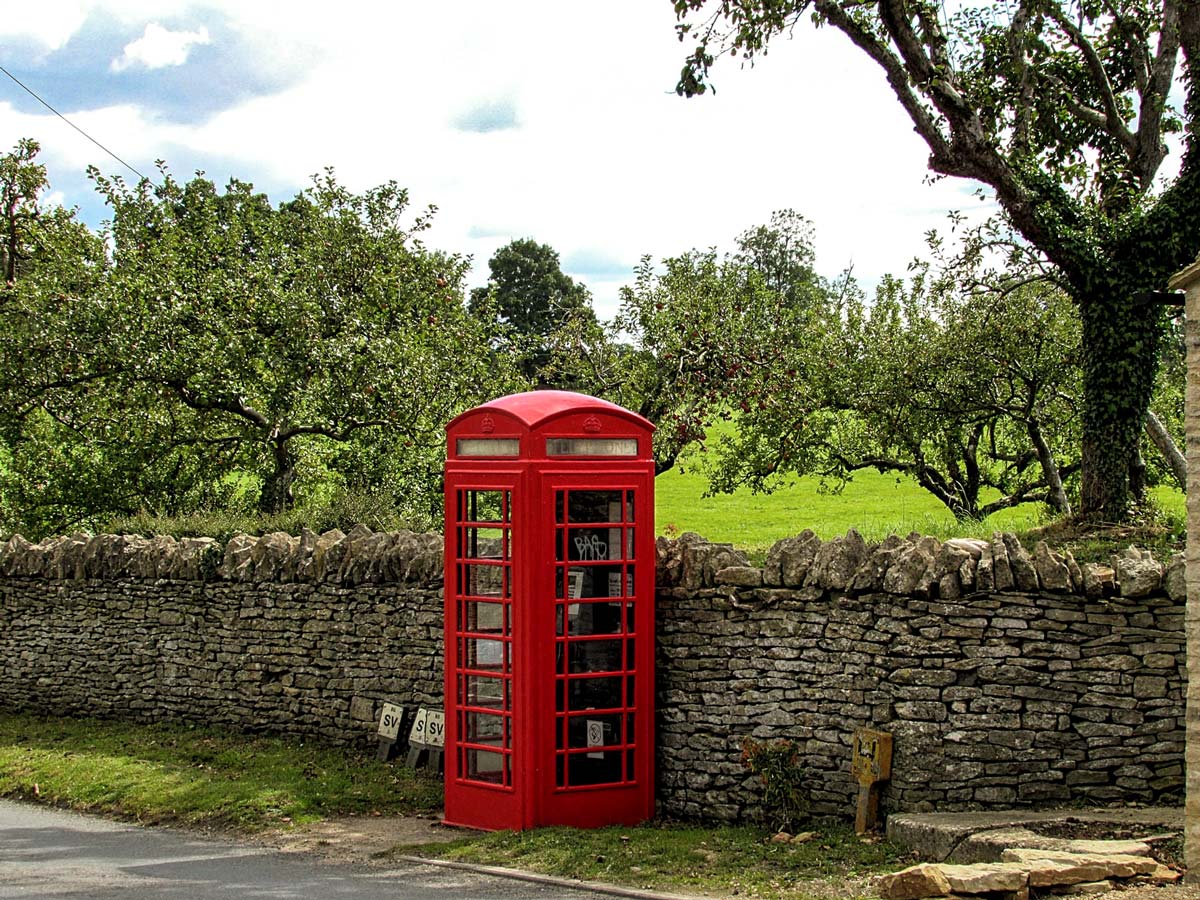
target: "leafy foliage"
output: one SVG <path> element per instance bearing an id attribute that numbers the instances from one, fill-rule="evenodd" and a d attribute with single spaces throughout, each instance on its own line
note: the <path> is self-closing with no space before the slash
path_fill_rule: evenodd
<path id="1" fill-rule="evenodd" d="M 517 239 L 498 249 L 489 261 L 489 284 L 472 292 L 470 310 L 483 320 L 497 323 L 504 340 L 502 350 L 519 358 L 522 374 L 531 379 L 545 375 L 551 352 L 549 348 L 553 333 L 563 327 L 579 330 L 595 329 L 597 325 L 588 290 L 561 271 L 558 253 L 548 245 L 528 239 Z"/>
<path id="2" fill-rule="evenodd" d="M 548 377 L 567 381 L 637 412 L 656 424 L 655 455 L 659 473 L 672 467 L 685 447 L 703 441 L 709 426 L 727 410 L 733 388 L 766 366 L 777 344 L 802 335 L 825 289 L 813 270 L 812 227 L 796 213 L 788 209 L 774 214 L 771 224 L 749 230 L 740 238 L 738 254 L 722 256 L 715 250 L 692 250 L 656 264 L 645 256 L 635 270 L 634 284 L 622 287 L 619 315 L 603 330 L 571 326 L 555 333 Z"/>
<path id="3" fill-rule="evenodd" d="M 466 260 L 424 248 L 419 239 L 432 210 L 405 224 L 408 194 L 392 182 L 355 195 L 326 172 L 292 200 L 276 207 L 248 184 L 232 180 L 223 193 L 201 175 L 182 185 L 163 168 L 158 186 L 91 173 L 113 216 L 89 247 L 107 247 L 97 263 L 69 252 L 78 227 L 71 219 L 59 224 L 55 246 L 73 266 L 39 267 L 20 275 L 1 307 L 6 420 L 13 462 L 6 485 L 28 531 L 45 533 L 143 509 L 162 514 L 235 505 L 249 478 L 264 512 L 279 512 L 330 480 L 355 490 L 383 492 L 402 499 L 401 505 L 422 513 L 436 503 L 445 421 L 464 408 L 522 384 L 508 358 L 491 351 L 495 332 L 465 309 L 462 284 Z"/>
<path id="4" fill-rule="evenodd" d="M 1078 467 L 1074 437 L 1079 370 L 1074 364 L 1078 323 L 1062 295 L 1024 285 L 1006 296 L 979 297 L 962 295 L 921 267 L 907 283 L 887 277 L 869 304 L 851 280 L 812 316 L 802 336 L 784 335 L 771 347 L 770 363 L 738 383 L 734 398 L 741 396 L 736 433 L 724 437 L 712 466 L 714 488 L 727 491 L 746 483 L 756 490 L 770 490 L 784 482 L 789 474 L 816 474 L 841 481 L 864 468 L 908 474 L 960 519 L 978 519 L 1022 502 L 1046 502 L 1063 513 L 1069 508 L 1060 480 Z M 994 500 L 982 501 L 989 488 Z"/>
<path id="5" fill-rule="evenodd" d="M 930 150 L 929 167 L 937 175 L 973 179 L 992 189 L 1010 225 L 1055 269 L 1081 313 L 1083 374 L 1081 514 L 1093 519 L 1120 519 L 1137 491 L 1138 447 L 1142 421 L 1152 391 L 1163 317 L 1160 308 L 1141 299 L 1144 291 L 1162 289 L 1171 274 L 1190 262 L 1200 248 L 1200 145 L 1196 115 L 1200 100 L 1200 16 L 1194 0 L 1126 0 L 1105 4 L 1065 2 L 966 5 L 954 13 L 926 0 L 885 0 L 865 5 L 854 0 L 673 0 L 680 40 L 695 40 L 676 89 L 683 95 L 704 94 L 715 59 L 723 53 L 751 60 L 808 17 L 841 33 L 880 67 L 893 94 Z M 1181 134 L 1184 151 L 1178 177 L 1158 183 L 1168 151 L 1165 135 Z M 1179 75 L 1186 89 L 1184 110 L 1174 107 L 1170 88 Z"/>

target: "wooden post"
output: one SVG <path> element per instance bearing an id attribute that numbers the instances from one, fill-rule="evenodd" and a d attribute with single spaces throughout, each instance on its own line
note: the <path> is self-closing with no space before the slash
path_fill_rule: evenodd
<path id="1" fill-rule="evenodd" d="M 890 733 L 868 729 L 860 729 L 855 732 L 852 745 L 851 773 L 859 782 L 859 790 L 855 828 L 857 834 L 862 835 L 877 829 L 879 822 L 879 800 L 878 785 L 890 779 L 893 738 Z"/>

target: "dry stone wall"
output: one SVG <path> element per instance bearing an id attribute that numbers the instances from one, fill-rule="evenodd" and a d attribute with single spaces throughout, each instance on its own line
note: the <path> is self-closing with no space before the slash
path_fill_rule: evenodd
<path id="1" fill-rule="evenodd" d="M 848 772 L 853 732 L 868 725 L 895 735 L 894 775 L 882 794 L 886 810 L 908 810 L 1177 801 L 1183 792 L 1184 589 L 1182 559 L 1164 566 L 1132 547 L 1107 566 L 1081 565 L 1041 544 L 1028 554 L 1010 534 L 987 541 L 939 541 L 916 535 L 869 544 L 853 532 L 827 543 L 808 533 L 779 542 L 759 568 L 732 548 L 691 535 L 658 543 L 658 762 L 660 806 L 667 814 L 733 820 L 755 816 L 760 788 L 740 765 L 741 741 L 747 737 L 796 741 L 817 812 L 849 814 L 857 792 Z M 0 708 L 158 720 L 166 718 L 317 738 L 334 743 L 369 743 L 382 700 L 433 705 L 441 702 L 441 536 L 379 533 L 358 527 L 348 534 L 236 536 L 223 546 L 206 539 L 69 536 L 33 545 L 18 537 L 0 545 Z"/>
<path id="2" fill-rule="evenodd" d="M 236 536 L 224 547 L 208 539 L 71 536 L 34 545 L 15 537 L 0 548 L 0 708 L 157 721 L 163 719 L 218 724 L 237 729 L 314 737 L 333 743 L 369 743 L 383 700 L 440 705 L 442 693 L 441 537 L 435 535 L 377 534 L 360 527 L 349 534 Z"/>
<path id="3" fill-rule="evenodd" d="M 883 794 L 886 809 L 907 811 L 1129 802 L 1177 802 L 1183 795 L 1184 588 L 1181 557 L 1166 568 L 1132 547 L 1107 566 L 1083 566 L 1041 544 L 1030 554 L 1009 534 L 987 541 L 939 541 L 914 535 L 870 545 L 853 533 L 826 543 L 809 533 L 777 543 L 760 570 L 734 549 L 691 535 L 659 543 L 659 766 L 664 807 L 670 814 L 735 819 L 752 816 L 759 802 L 758 786 L 739 763 L 742 738 L 794 740 L 816 810 L 843 814 L 854 807 L 858 787 L 848 773 L 853 732 L 865 726 L 894 734 L 893 775 Z"/>

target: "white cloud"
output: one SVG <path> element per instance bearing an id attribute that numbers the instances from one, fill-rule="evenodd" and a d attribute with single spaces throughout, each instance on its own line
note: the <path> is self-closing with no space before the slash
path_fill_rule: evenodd
<path id="1" fill-rule="evenodd" d="M 675 39 L 670 4 L 611 0 L 603 8 L 554 0 L 459 0 L 454 4 L 348 4 L 332 17 L 324 4 L 296 0 L 282 16 L 275 5 L 216 0 L 190 6 L 179 0 L 177 13 L 196 23 L 217 21 L 241 35 L 264 65 L 301 65 L 302 76 L 278 93 L 256 97 L 195 125 L 181 126 L 116 108 L 91 113 L 98 138 L 147 173 L 155 157 L 201 166 L 219 183 L 231 174 L 271 187 L 276 202 L 306 185 L 311 174 L 333 165 L 341 181 L 357 191 L 392 178 L 409 189 L 415 207 L 440 206 L 428 244 L 474 256 L 473 284 L 486 281 L 488 256 L 511 238 L 530 237 L 553 246 L 565 261 L 584 253 L 633 262 L 646 252 L 657 259 L 695 247 L 729 248 L 744 229 L 767 222 L 772 211 L 790 206 L 815 221 L 819 271 L 831 276 L 850 263 L 867 282 L 903 268 L 923 247 L 924 231 L 945 225 L 945 210 L 980 207 L 962 193 L 961 180 L 924 185 L 927 151 L 898 107 L 880 71 L 834 30 L 802 27 L 749 70 L 723 59 L 714 70 L 717 94 L 685 101 L 672 93 L 686 48 Z M 519 114 L 519 128 L 461 130 L 462 112 L 496 104 L 498 97 Z M 119 170 L 76 136 L 47 124 L 40 139 L 62 159 L 83 155 L 107 170 Z M 602 317 L 614 313 L 620 280 L 584 273 Z M 128 22 L 134 2 L 100 2 L 97 12 L 119 11 Z"/>
<path id="2" fill-rule="evenodd" d="M 208 29 L 203 26 L 194 31 L 171 31 L 156 23 L 150 23 L 145 26 L 143 36 L 125 46 L 121 57 L 114 59 L 111 64 L 111 71 L 118 72 L 139 65 L 149 69 L 156 69 L 182 65 L 186 62 L 192 46 L 208 44 L 210 40 Z"/>
<path id="3" fill-rule="evenodd" d="M 0 38 L 27 38 L 49 52 L 61 48 L 82 25 L 86 18 L 90 4 L 76 0 L 41 0 L 35 3 L 10 2 L 0 16 Z"/>

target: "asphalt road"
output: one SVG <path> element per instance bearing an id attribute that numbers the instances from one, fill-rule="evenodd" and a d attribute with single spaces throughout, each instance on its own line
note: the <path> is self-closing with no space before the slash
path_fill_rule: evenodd
<path id="1" fill-rule="evenodd" d="M 289 854 L 256 846 L 209 840 L 171 830 L 137 827 L 42 807 L 0 801 L 0 898 L 119 898 L 123 900 L 268 898 L 272 900 L 354 898 L 358 900 L 545 900 L 592 900 L 603 895 L 586 890 L 525 882 L 465 871 L 420 865 L 385 868 L 328 863 L 304 854 Z"/>

